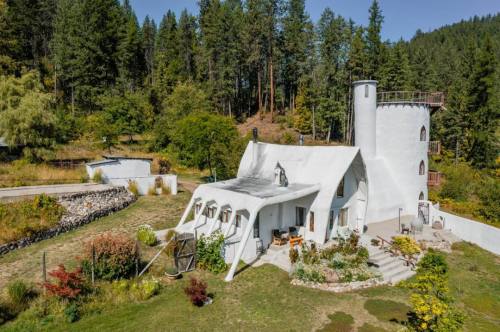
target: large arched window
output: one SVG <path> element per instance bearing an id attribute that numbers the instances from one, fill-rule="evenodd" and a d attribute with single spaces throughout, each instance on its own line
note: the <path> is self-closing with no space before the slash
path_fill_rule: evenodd
<path id="1" fill-rule="evenodd" d="M 425 175 L 425 165 L 424 161 L 421 161 L 419 167 L 419 175 Z"/>
<path id="2" fill-rule="evenodd" d="M 421 127 L 420 136 L 420 141 L 426 141 L 427 139 L 427 135 L 425 126 L 423 126 Z"/>
<path id="3" fill-rule="evenodd" d="M 425 196 L 424 198 L 424 193 L 422 192 L 420 192 L 419 196 L 419 200 L 424 200 Z"/>

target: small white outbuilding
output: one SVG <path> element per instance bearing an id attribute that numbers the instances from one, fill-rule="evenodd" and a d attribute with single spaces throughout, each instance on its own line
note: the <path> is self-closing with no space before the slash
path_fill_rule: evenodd
<path id="1" fill-rule="evenodd" d="M 151 175 L 151 169 L 152 159 L 148 158 L 140 158 L 113 156 L 104 156 L 104 160 L 88 163 L 86 165 L 87 175 L 92 179 L 97 172 L 100 172 L 103 182 L 116 186 L 123 186 L 127 188 L 133 180 L 136 184 L 140 195 L 146 195 L 151 188 L 157 188 L 159 183 L 169 187 L 172 194 L 177 194 L 177 176 L 169 174 L 157 175 Z"/>

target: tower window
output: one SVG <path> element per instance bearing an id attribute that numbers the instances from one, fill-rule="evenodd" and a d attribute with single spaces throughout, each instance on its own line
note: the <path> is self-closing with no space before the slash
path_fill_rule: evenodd
<path id="1" fill-rule="evenodd" d="M 427 139 L 427 135 L 425 126 L 422 126 L 420 133 L 420 141 L 426 141 Z"/>
<path id="2" fill-rule="evenodd" d="M 365 98 L 368 98 L 369 96 L 369 86 L 367 85 L 365 85 Z"/>
<path id="3" fill-rule="evenodd" d="M 315 227 L 314 222 L 315 222 L 314 217 L 314 212 L 311 211 L 310 213 L 310 217 L 309 230 L 310 232 L 314 232 L 314 225 Z"/>
<path id="4" fill-rule="evenodd" d="M 425 165 L 424 161 L 421 161 L 419 167 L 419 175 L 425 175 Z"/>
<path id="5" fill-rule="evenodd" d="M 419 200 L 424 200 L 424 193 L 422 192 L 420 192 L 419 196 Z"/>

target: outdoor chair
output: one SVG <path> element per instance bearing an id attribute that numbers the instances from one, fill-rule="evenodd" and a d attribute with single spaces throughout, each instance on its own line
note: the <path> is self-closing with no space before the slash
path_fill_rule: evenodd
<path id="1" fill-rule="evenodd" d="M 290 228 L 289 226 L 289 233 L 290 237 L 296 236 L 298 235 L 298 231 L 296 227 L 291 226 Z"/>
<path id="2" fill-rule="evenodd" d="M 272 232 L 273 244 L 276 245 L 280 246 L 286 244 L 287 240 L 287 239 L 282 238 L 280 230 L 277 229 L 273 229 Z"/>
<path id="3" fill-rule="evenodd" d="M 410 233 L 410 228 L 406 226 L 407 225 L 403 223 L 402 225 L 401 223 L 401 234 L 405 234 L 405 233 L 409 235 Z"/>

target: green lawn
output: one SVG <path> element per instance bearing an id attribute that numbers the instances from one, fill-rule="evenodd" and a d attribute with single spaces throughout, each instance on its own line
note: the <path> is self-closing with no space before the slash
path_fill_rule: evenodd
<path id="1" fill-rule="evenodd" d="M 396 331 L 402 326 L 395 322 L 403 319 L 408 300 L 408 291 L 395 287 L 380 287 L 351 293 L 337 294 L 290 285 L 288 275 L 274 266 L 266 265 L 256 268 L 247 268 L 237 275 L 232 283 L 223 282 L 224 275 L 215 275 L 204 272 L 193 272 L 174 282 L 167 282 L 159 295 L 145 302 L 132 302 L 119 305 L 110 304 L 72 324 L 65 322 L 63 316 L 42 322 L 22 314 L 17 320 L 0 327 L 7 331 L 164 331 L 259 331 L 264 330 L 307 331 L 323 329 L 327 331 Z M 471 245 L 461 243 L 454 246 L 454 252 L 447 256 L 451 269 L 450 286 L 460 308 L 467 314 L 466 331 L 493 331 L 500 323 L 500 258 Z M 37 259 L 33 259 L 43 250 L 62 248 L 64 254 L 58 256 L 61 261 L 69 262 L 78 254 L 79 244 L 68 248 L 67 244 L 106 230 L 121 231 L 133 234 L 138 224 L 149 222 L 156 228 L 171 226 L 176 223 L 189 196 L 184 193 L 175 197 L 144 197 L 127 209 L 77 230 L 13 253 L 0 258 L 0 272 L 4 267 L 16 262 L 27 270 L 37 271 L 34 267 L 27 268 L 23 265 L 36 264 Z M 208 289 L 214 296 L 214 304 L 201 308 L 192 306 L 182 290 L 192 275 L 200 276 L 208 282 Z M 143 248 L 147 256 L 153 255 L 154 250 Z M 153 273 L 160 270 L 162 264 L 161 259 Z M 71 253 L 64 251 L 71 249 Z"/>

